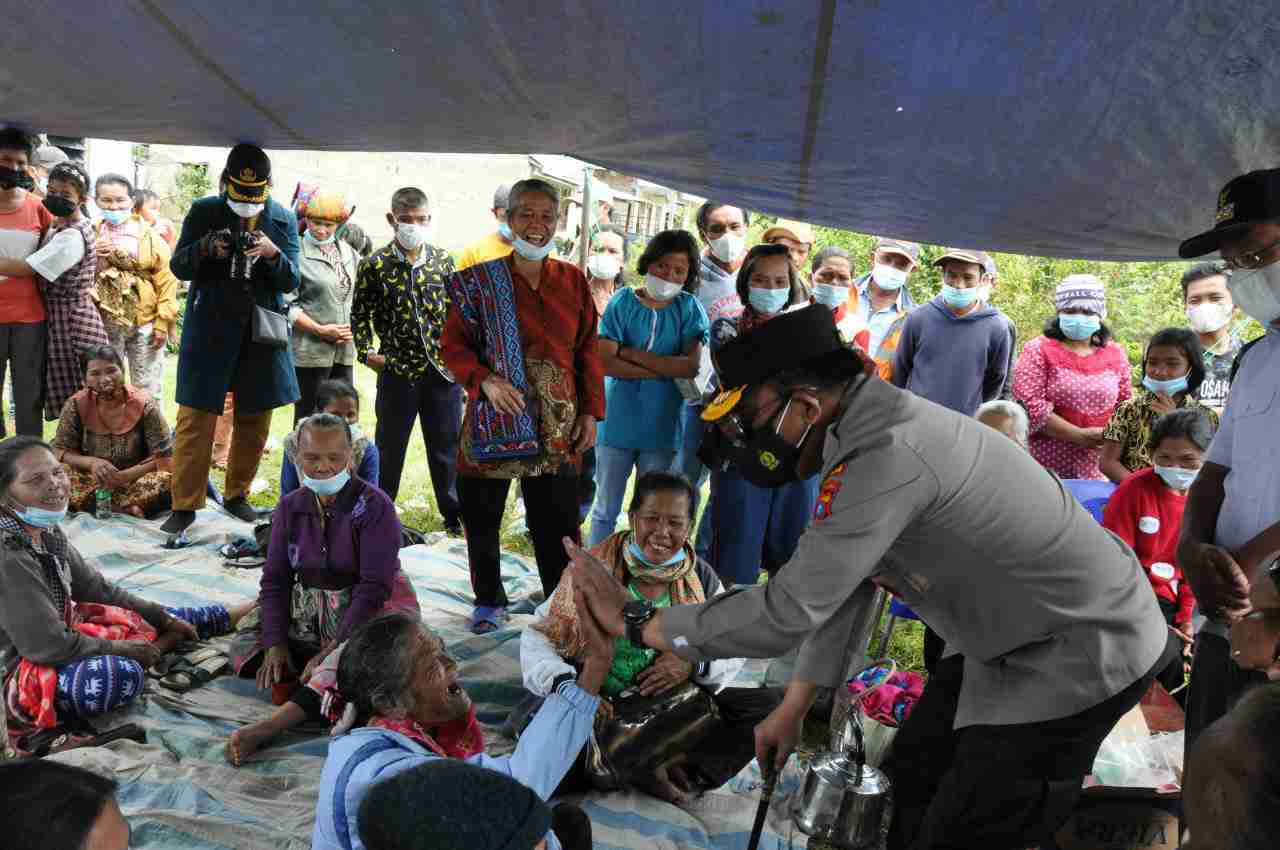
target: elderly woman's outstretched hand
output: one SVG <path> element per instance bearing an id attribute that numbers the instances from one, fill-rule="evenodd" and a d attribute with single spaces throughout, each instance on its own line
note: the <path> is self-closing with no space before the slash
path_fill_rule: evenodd
<path id="1" fill-rule="evenodd" d="M 589 611 L 599 628 L 612 638 L 625 636 L 625 624 L 622 613 L 623 608 L 631 599 L 626 589 L 605 564 L 575 543 L 571 538 L 565 537 L 562 542 L 570 559 L 575 589 L 575 599 L 581 593 L 581 606 L 584 611 Z"/>
<path id="2" fill-rule="evenodd" d="M 614 639 L 605 632 L 592 614 L 586 603 L 582 590 L 574 584 L 574 603 L 578 610 L 578 624 L 586 645 L 586 657 L 577 681 L 580 688 L 589 693 L 597 694 L 607 678 L 613 662 L 615 645 Z"/>

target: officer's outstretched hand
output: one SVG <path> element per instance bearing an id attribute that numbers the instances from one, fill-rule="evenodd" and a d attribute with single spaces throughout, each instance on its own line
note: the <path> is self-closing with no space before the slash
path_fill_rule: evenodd
<path id="1" fill-rule="evenodd" d="M 625 623 L 622 612 L 623 606 L 632 600 L 626 589 L 616 578 L 604 563 L 579 546 L 570 537 L 565 537 L 562 542 L 570 559 L 574 584 L 599 627 L 612 637 L 621 637 L 625 635 Z"/>

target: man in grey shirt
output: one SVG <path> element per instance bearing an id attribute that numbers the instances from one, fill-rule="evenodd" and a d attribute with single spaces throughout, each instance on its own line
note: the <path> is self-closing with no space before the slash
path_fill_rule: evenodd
<path id="1" fill-rule="evenodd" d="M 719 423 L 720 450 L 760 484 L 824 473 L 814 518 L 791 561 L 764 587 L 735 591 L 702 605 L 653 610 L 638 605 L 599 563 L 569 543 L 581 603 L 609 633 L 696 661 L 728 656 L 773 657 L 799 645 L 796 668 L 782 705 L 756 729 L 757 755 L 781 765 L 794 748 L 817 688 L 839 686 L 847 673 L 846 652 L 865 593 L 854 594 L 867 579 L 889 589 L 927 620 L 957 653 L 945 659 L 897 737 L 890 771 L 896 806 L 890 848 L 1022 848 L 1046 841 L 1069 814 L 1102 739 L 1147 690 L 1167 644 L 1167 629 L 1138 561 L 1125 544 L 1098 525 L 1059 483 L 1003 434 L 870 376 L 866 359 L 841 344 L 829 310 L 816 306 L 776 318 L 716 355 L 724 390 L 704 416 Z"/>

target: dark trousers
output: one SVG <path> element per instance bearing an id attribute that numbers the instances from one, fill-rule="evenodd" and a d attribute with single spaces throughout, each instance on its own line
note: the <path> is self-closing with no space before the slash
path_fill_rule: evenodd
<path id="1" fill-rule="evenodd" d="M 319 385 L 325 380 L 338 379 L 353 382 L 353 366 L 334 364 L 327 367 L 294 367 L 300 391 L 300 398 L 295 404 L 295 424 L 300 420 L 316 412 L 316 398 Z"/>
<path id="2" fill-rule="evenodd" d="M 17 434 L 41 437 L 43 433 L 43 408 L 45 392 L 47 325 L 45 321 L 30 323 L 0 323 L 0 389 L 4 383 L 6 366 L 12 369 L 15 424 Z M 3 418 L 0 414 L 0 437 L 5 436 Z"/>
<path id="3" fill-rule="evenodd" d="M 887 847 L 891 850 L 944 850 L 981 847 L 985 850 L 1019 850 L 1034 845 L 1052 846 L 1051 837 L 1072 812 L 1101 743 L 1122 715 L 1134 707 L 1149 687 L 1159 666 L 1110 699 L 1077 714 L 1054 720 L 1026 724 L 953 728 L 963 677 L 963 656 L 954 656 L 939 661 L 920 701 L 899 730 L 886 771 L 893 784 L 895 806 Z"/>
<path id="4" fill-rule="evenodd" d="M 944 640 L 925 623 L 923 642 L 923 660 L 926 671 L 931 675 L 935 672 L 937 665 L 941 658 L 946 645 Z"/>
<path id="5" fill-rule="evenodd" d="M 1228 637 L 1202 632 L 1196 638 L 1190 679 L 1185 706 L 1186 717 L 1184 753 L 1188 756 L 1196 739 L 1209 726 L 1228 713 L 1250 687 L 1268 682 L 1266 675 L 1262 671 L 1242 670 L 1231 658 Z"/>
<path id="6" fill-rule="evenodd" d="M 580 500 L 579 523 L 584 523 L 589 515 L 596 496 L 596 484 L 595 479 L 597 464 L 596 451 L 594 446 L 583 453 L 579 478 L 579 490 Z"/>
<path id="7" fill-rule="evenodd" d="M 428 465 L 437 507 L 447 529 L 457 528 L 460 515 L 456 467 L 463 398 L 462 388 L 444 379 L 434 368 L 428 367 L 422 376 L 415 380 L 404 378 L 385 369 L 378 375 L 376 409 L 377 417 L 375 441 L 380 453 L 380 487 L 393 501 L 397 498 L 409 439 L 416 418 L 420 423 L 428 458 Z"/>
<path id="8" fill-rule="evenodd" d="M 534 546 L 535 557 L 544 593 L 549 599 L 569 561 L 562 542 L 565 536 L 581 543 L 579 479 L 574 470 L 564 475 L 546 475 L 519 479 L 526 512 L 526 523 Z M 458 480 L 462 519 L 466 537 L 471 578 L 476 606 L 505 606 L 508 600 L 500 576 L 500 541 L 503 517 L 511 480 L 461 476 Z"/>

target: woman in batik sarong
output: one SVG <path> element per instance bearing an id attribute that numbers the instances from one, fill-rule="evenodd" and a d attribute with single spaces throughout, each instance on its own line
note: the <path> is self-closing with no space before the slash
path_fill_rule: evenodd
<path id="1" fill-rule="evenodd" d="M 34 732 L 62 726 L 72 728 L 89 717 L 114 711 L 132 702 L 144 690 L 144 672 L 181 641 L 205 638 L 229 631 L 237 617 L 248 611 L 248 606 L 230 611 L 221 605 L 196 608 L 164 608 L 120 589 L 87 564 L 57 526 L 66 513 L 70 488 L 66 468 L 57 461 L 50 446 L 34 437 L 18 436 L 0 443 L 0 574 L 5 578 L 0 600 L 0 670 L 4 670 L 3 690 L 11 745 Z"/>
<path id="2" fill-rule="evenodd" d="M 321 719 L 322 699 L 334 684 L 341 647 L 352 631 L 385 609 L 419 614 L 415 592 L 400 567 L 401 526 L 391 499 L 383 491 L 353 475 L 351 431 L 345 418 L 321 412 L 299 422 L 296 437 L 296 457 L 302 486 L 281 499 L 275 512 L 260 586 L 258 623 L 245 622 L 233 643 L 232 662 L 239 676 L 255 676 L 259 687 L 273 689 L 273 700 L 283 707 L 268 720 L 236 731 L 226 746 L 228 761 L 237 765 L 277 734 L 309 719 Z"/>
<path id="3" fill-rule="evenodd" d="M 110 491 L 113 511 L 140 517 L 152 516 L 168 508 L 170 501 L 171 433 L 158 402 L 143 390 L 125 383 L 123 357 L 112 346 L 101 346 L 83 353 L 84 387 L 66 402 L 52 444 L 57 458 L 68 467 L 71 484 L 70 511 L 95 511 L 97 489 Z"/>

